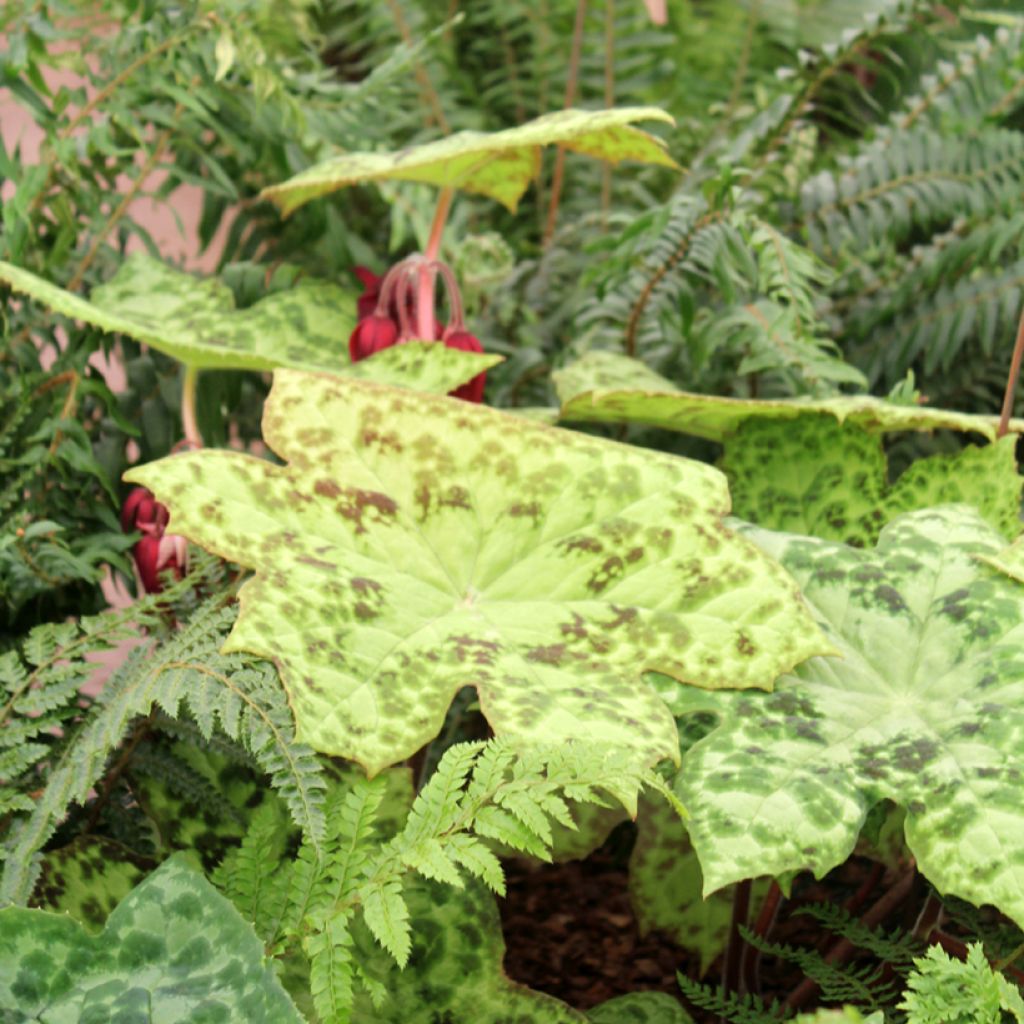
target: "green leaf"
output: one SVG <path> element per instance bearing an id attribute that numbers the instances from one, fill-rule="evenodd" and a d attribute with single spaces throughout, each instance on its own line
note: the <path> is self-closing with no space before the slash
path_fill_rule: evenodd
<path id="1" fill-rule="evenodd" d="M 1021 527 L 1019 514 L 1022 480 L 1017 471 L 1015 457 L 1016 436 L 1010 435 L 983 447 L 968 446 L 954 455 L 939 454 L 916 461 L 891 486 L 881 435 L 839 423 L 829 415 L 807 414 L 793 421 L 749 420 L 726 442 L 720 466 L 729 477 L 735 515 L 767 528 L 806 534 L 863 547 L 873 546 L 883 525 L 903 512 L 963 501 L 976 507 L 991 525 L 1013 538 Z"/>
<path id="2" fill-rule="evenodd" d="M 850 855 L 869 809 L 885 798 L 907 809 L 905 837 L 921 871 L 941 890 L 979 904 L 992 903 L 1019 924 L 1024 923 L 1024 823 L 1019 784 L 1024 761 L 1024 588 L 979 560 L 1002 550 L 1004 540 L 972 510 L 962 505 L 905 514 L 883 530 L 876 550 L 862 551 L 816 539 L 752 529 L 749 536 L 793 573 L 817 618 L 843 657 L 812 659 L 781 680 L 771 694 L 678 691 L 675 709 L 709 707 L 720 716 L 720 725 L 686 752 L 675 787 L 691 814 L 688 825 L 704 871 L 706 892 L 746 877 L 808 869 L 820 876 Z"/>
<path id="3" fill-rule="evenodd" d="M 358 952 L 360 962 L 372 968 L 369 973 L 383 982 L 389 997 L 378 1010 L 364 993 L 358 993 L 352 1024 L 433 1024 L 439 1020 L 493 1024 L 515 1021 L 519 1024 L 586 1024 L 587 1017 L 554 998 L 509 981 L 502 969 L 504 942 L 496 902 L 483 883 L 468 879 L 462 890 L 438 883 L 417 880 L 406 887 L 412 933 L 412 951 L 404 970 L 364 940 Z"/>
<path id="4" fill-rule="evenodd" d="M 693 1024 L 693 1019 L 676 999 L 664 992 L 645 991 L 631 993 L 608 1000 L 588 1011 L 587 1020 L 592 1024 Z"/>
<path id="5" fill-rule="evenodd" d="M 252 929 L 201 875 L 172 857 L 130 893 L 111 914 L 102 935 L 92 936 L 68 916 L 14 907 L 0 910 L 0 1017 L 13 1022 L 39 1020 L 234 1020 L 272 1024 L 301 1023 L 302 1019 L 277 980 Z"/>
<path id="6" fill-rule="evenodd" d="M 473 684 L 495 733 L 555 744 L 572 737 L 630 749 L 647 762 L 677 755 L 676 725 L 640 672 L 653 669 L 701 687 L 770 687 L 777 674 L 826 649 L 788 576 L 721 523 L 729 501 L 722 475 L 702 464 L 552 428 L 478 406 L 352 380 L 279 371 L 265 410 L 264 437 L 286 467 L 228 451 L 195 451 L 132 470 L 126 478 L 151 488 L 171 510 L 173 531 L 257 572 L 241 591 L 241 616 L 224 649 L 257 651 L 278 663 L 302 739 L 321 751 L 360 761 L 372 773 L 409 755 L 440 732 L 446 710 L 460 688 Z"/>
<path id="7" fill-rule="evenodd" d="M 415 342 L 391 348 L 353 366 L 348 359 L 348 338 L 355 325 L 355 294 L 330 282 L 302 279 L 293 289 L 272 293 L 245 309 L 235 310 L 231 289 L 215 278 L 198 278 L 144 254 L 134 254 L 109 281 L 93 290 L 90 301 L 52 284 L 23 269 L 0 261 L 0 281 L 67 317 L 90 324 L 107 333 L 123 334 L 196 368 L 271 370 L 280 367 L 354 375 L 446 393 L 501 360 L 500 356 L 461 352 L 428 342 Z"/>
<path id="8" fill-rule="evenodd" d="M 407 963 L 411 947 L 410 928 L 408 922 L 408 909 L 402 893 L 402 884 L 397 880 L 380 885 L 369 885 L 360 892 L 364 920 L 377 941 L 392 955 L 399 966 L 404 967 Z"/>
<path id="9" fill-rule="evenodd" d="M 826 414 L 842 424 L 854 425 L 869 433 L 946 429 L 976 433 L 995 441 L 999 418 L 912 405 L 901 405 L 867 395 L 841 396 L 824 399 L 743 399 L 684 392 L 628 357 L 610 352 L 592 352 L 553 375 L 562 405 L 561 420 L 612 423 L 641 423 L 721 442 L 733 435 L 750 419 L 789 421 L 810 413 Z M 1015 433 L 1024 432 L 1024 420 L 1011 420 L 1010 430 Z"/>
<path id="10" fill-rule="evenodd" d="M 80 836 L 67 846 L 49 852 L 42 858 L 42 870 L 33 895 L 32 904 L 40 908 L 65 913 L 92 932 L 100 932 L 113 908 L 138 884 L 153 864 L 113 840 L 95 836 Z"/>
<path id="11" fill-rule="evenodd" d="M 539 172 L 541 146 L 553 145 L 613 163 L 628 159 L 676 168 L 660 140 L 630 125 L 633 121 L 653 120 L 674 123 L 670 116 L 654 106 L 593 111 L 570 109 L 554 112 L 512 129 L 491 133 L 464 131 L 439 140 L 389 153 L 367 152 L 344 153 L 316 165 L 275 186 L 264 189 L 260 197 L 273 200 L 286 216 L 308 201 L 350 185 L 366 181 L 403 180 L 459 189 L 492 197 L 513 212 L 525 190 Z"/>

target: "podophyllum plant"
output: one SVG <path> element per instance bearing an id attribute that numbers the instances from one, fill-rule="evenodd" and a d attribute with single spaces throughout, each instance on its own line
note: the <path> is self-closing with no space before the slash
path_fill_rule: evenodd
<path id="1" fill-rule="evenodd" d="M 343 186 L 403 179 L 441 188 L 425 251 L 398 259 L 383 275 L 354 267 L 365 292 L 305 277 L 238 309 L 229 288 L 136 254 L 85 298 L 13 263 L 0 263 L 0 277 L 23 302 L 157 350 L 183 363 L 182 452 L 129 469 L 117 551 L 132 546 L 144 591 L 128 610 L 41 623 L 0 652 L 0 856 L 0 1017 L 23 1020 L 692 1022 L 695 1018 L 668 994 L 637 991 L 584 1012 L 508 980 L 494 894 L 504 895 L 506 859 L 586 856 L 623 817 L 637 820 L 629 871 L 636 916 L 693 955 L 697 975 L 722 962 L 722 992 L 680 975 L 689 1006 L 737 1022 L 779 1020 L 821 995 L 814 1021 L 1024 1020 L 1024 1003 L 1009 976 L 1024 925 L 1024 753 L 1024 599 L 1012 387 L 1001 419 L 926 407 L 904 389 L 885 399 L 829 388 L 814 398 L 745 399 L 690 393 L 623 352 L 591 351 L 554 374 L 559 406 L 510 412 L 484 405 L 484 374 L 501 359 L 483 354 L 440 243 L 458 189 L 517 205 L 549 144 L 612 162 L 629 158 L 674 167 L 665 145 L 632 124 L 666 116 L 653 109 L 564 110 L 498 133 L 463 132 L 396 152 L 343 152 L 264 191 L 287 214 Z M 872 908 L 808 908 L 839 941 L 823 953 L 778 940 L 772 922 L 802 872 L 821 877 L 859 851 L 879 865 L 859 902 L 888 880 Z M 203 446 L 195 404 L 200 370 L 272 371 L 259 453 Z M 817 271 L 777 229 L 750 218 L 751 258 L 798 269 L 798 288 L 769 276 L 765 288 L 801 318 Z M 638 423 L 720 445 L 718 467 L 599 434 Z M 987 443 L 890 467 L 887 438 L 940 430 Z M 806 976 L 779 1006 L 756 997 L 759 957 L 794 962 Z M 87 654 L 143 634 L 96 695 L 81 693 L 94 668 Z M 924 877 L 935 889 L 901 934 L 878 931 Z M 830 353 L 823 381 L 852 384 L 860 378 Z M 1002 915 L 999 945 L 975 908 L 987 905 Z M 989 942 L 968 945 L 939 926 L 959 912 L 963 936 Z M 17 453 L 8 492 L 30 486 Z M 964 961 L 923 949 L 936 935 Z M 855 947 L 871 953 L 869 963 L 845 964 Z M 22 439 L 15 416 L 0 439 Z M 819 366 L 817 349 L 792 365 Z"/>

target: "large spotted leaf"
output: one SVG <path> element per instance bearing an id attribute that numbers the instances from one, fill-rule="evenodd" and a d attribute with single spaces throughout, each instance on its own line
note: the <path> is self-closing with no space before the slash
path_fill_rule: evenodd
<path id="1" fill-rule="evenodd" d="M 299 1024 L 303 1021 L 266 960 L 261 942 L 235 909 L 201 875 L 173 858 L 142 882 L 113 910 L 101 935 L 90 935 L 80 924 L 64 914 L 18 908 L 0 909 L 0 1019 L 11 1024 L 33 1021 L 243 1021 L 250 1024 Z"/>
<path id="2" fill-rule="evenodd" d="M 220 450 L 189 453 L 130 471 L 129 478 L 150 487 L 171 510 L 171 529 L 257 573 L 241 592 L 241 614 L 227 645 L 275 659 L 290 697 L 301 739 L 322 751 L 355 759 L 374 772 L 414 752 L 439 732 L 452 697 L 465 685 L 476 686 L 483 711 L 496 733 L 549 742 L 575 738 L 626 746 L 648 761 L 678 756 L 675 725 L 665 705 L 641 678 L 647 668 L 702 687 L 770 687 L 777 674 L 826 648 L 787 574 L 721 523 L 729 501 L 722 474 L 702 464 L 552 428 L 486 408 L 355 380 L 278 372 L 264 417 L 264 437 L 286 466 Z"/>
<path id="3" fill-rule="evenodd" d="M 824 414 L 845 425 L 852 425 L 870 433 L 946 429 L 977 434 L 994 441 L 999 417 L 963 413 L 917 405 L 901 405 L 868 395 L 840 396 L 824 399 L 744 399 L 684 392 L 633 359 L 612 352 L 592 352 L 553 375 L 561 404 L 561 420 L 614 423 L 640 423 L 722 442 L 735 434 L 750 419 L 790 421 L 811 413 Z M 1024 420 L 1011 420 L 1010 429 L 1016 433 L 1024 432 Z"/>
<path id="4" fill-rule="evenodd" d="M 862 547 L 873 545 L 882 526 L 901 512 L 952 502 L 966 502 L 978 508 L 990 523 L 1011 539 L 1020 529 L 1019 511 L 1022 481 L 1015 468 L 1015 434 L 996 442 L 997 418 L 912 406 L 897 405 L 869 396 L 846 396 L 820 400 L 749 400 L 683 393 L 639 362 L 611 353 L 596 351 L 555 375 L 563 398 L 562 418 L 618 422 L 641 422 L 719 441 L 724 448 L 720 466 L 728 477 L 736 515 L 770 529 L 809 534 Z M 993 443 L 983 447 L 969 446 L 957 453 L 919 459 L 892 484 L 883 443 L 886 433 L 938 429 L 981 434 Z M 1014 420 L 1013 429 L 1024 429 L 1024 422 Z"/>
<path id="5" fill-rule="evenodd" d="M 810 869 L 820 876 L 850 854 L 870 808 L 886 798 L 906 809 L 905 839 L 921 870 L 939 888 L 979 904 L 991 902 L 1020 924 L 1024 923 L 1024 805 L 1020 796 L 1024 771 L 1024 586 L 981 561 L 1004 548 L 1003 538 L 965 505 L 904 514 L 884 529 L 876 549 L 864 551 L 816 539 L 752 529 L 749 536 L 790 570 L 841 656 L 812 659 L 779 681 L 771 694 L 715 692 L 707 702 L 694 690 L 674 692 L 675 712 L 707 706 L 721 718 L 719 726 L 685 753 L 676 788 L 691 814 L 688 827 L 702 864 L 707 892 L 744 877 Z"/>
<path id="6" fill-rule="evenodd" d="M 339 154 L 263 191 L 261 195 L 274 201 L 285 215 L 315 198 L 364 181 L 401 180 L 459 189 L 489 196 L 514 211 L 524 191 L 539 173 L 542 146 L 556 144 L 573 151 L 613 163 L 632 160 L 676 167 L 660 140 L 632 126 L 632 122 L 656 120 L 672 123 L 672 117 L 656 107 L 640 107 L 592 111 L 571 109 L 550 113 L 518 127 L 493 133 L 463 131 L 443 139 L 391 152 L 353 152 Z"/>
<path id="7" fill-rule="evenodd" d="M 144 254 L 132 255 L 110 281 L 94 289 L 88 300 L 15 266 L 0 261 L 0 280 L 58 313 L 111 333 L 123 334 L 196 368 L 267 370 L 284 367 L 355 375 L 430 391 L 448 392 L 502 359 L 498 356 L 459 352 L 436 344 L 418 342 L 389 349 L 353 366 L 349 360 L 347 341 L 355 323 L 355 294 L 330 282 L 303 279 L 292 289 L 269 295 L 243 310 L 235 309 L 231 289 L 215 278 L 198 278 Z"/>

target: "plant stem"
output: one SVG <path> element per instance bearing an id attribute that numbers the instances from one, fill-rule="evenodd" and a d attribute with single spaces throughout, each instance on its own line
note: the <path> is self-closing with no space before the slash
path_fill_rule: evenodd
<path id="1" fill-rule="evenodd" d="M 774 927 L 783 898 L 781 888 L 773 879 L 752 930 L 759 938 L 766 939 Z M 759 971 L 762 954 L 760 949 L 750 943 L 745 943 L 742 959 L 740 976 L 744 992 L 760 994 L 761 989 Z"/>
<path id="2" fill-rule="evenodd" d="M 996 434 L 997 438 L 1001 438 L 1007 434 L 1012 413 L 1017 382 L 1019 377 L 1022 355 L 1024 355 L 1024 309 L 1022 309 L 1012 356 L 999 423 Z"/>
<path id="3" fill-rule="evenodd" d="M 752 881 L 748 879 L 737 883 L 735 890 L 730 928 L 722 981 L 723 993 L 727 995 L 731 993 L 742 994 L 743 986 L 742 967 L 745 943 L 739 930 L 741 925 L 745 926 L 748 922 Z"/>
<path id="4" fill-rule="evenodd" d="M 578 78 L 583 32 L 586 10 L 586 0 L 578 0 L 574 25 L 569 69 L 565 95 L 564 109 L 570 108 L 575 98 Z M 554 233 L 557 217 L 564 171 L 565 149 L 559 145 L 556 153 L 547 218 L 543 236 L 543 245 L 545 249 L 549 246 Z"/>
<path id="5" fill-rule="evenodd" d="M 880 924 L 889 914 L 900 906 L 909 895 L 916 880 L 916 871 L 912 867 L 894 883 L 867 912 L 860 920 L 862 925 L 873 928 Z M 785 1008 L 791 1010 L 799 1010 L 812 998 L 819 988 L 817 983 L 808 978 L 789 994 L 784 1003 Z M 825 958 L 825 963 L 840 965 L 849 960 L 856 948 L 852 942 L 844 938 L 835 944 Z"/>
<path id="6" fill-rule="evenodd" d="M 432 340 L 434 333 L 434 298 L 435 272 L 425 264 L 419 271 L 416 310 L 417 335 L 424 340 Z M 454 189 L 449 187 L 440 191 L 434 216 L 424 254 L 425 260 L 429 263 L 438 259 L 443 232 L 454 196 Z"/>
<path id="7" fill-rule="evenodd" d="M 614 0 L 606 0 L 605 13 L 605 55 L 604 78 L 604 102 L 607 109 L 613 107 L 615 102 L 615 71 L 614 67 L 615 49 L 615 9 Z M 601 224 L 604 230 L 607 226 L 607 220 L 611 202 L 612 169 L 610 163 L 604 162 L 602 169 L 601 206 Z"/>
<path id="8" fill-rule="evenodd" d="M 196 366 L 186 364 L 182 384 L 181 407 L 181 416 L 185 442 L 189 448 L 203 448 L 203 443 L 202 437 L 199 431 L 196 416 L 196 401 L 198 370 Z"/>

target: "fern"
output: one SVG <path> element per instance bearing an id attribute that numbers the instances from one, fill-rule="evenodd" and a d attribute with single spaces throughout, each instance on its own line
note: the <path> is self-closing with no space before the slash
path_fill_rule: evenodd
<path id="1" fill-rule="evenodd" d="M 915 956 L 919 956 L 924 947 L 922 943 L 910 934 L 897 930 L 887 933 L 882 930 L 868 927 L 840 906 L 824 903 L 815 903 L 801 907 L 797 912 L 813 917 L 830 931 L 846 939 L 858 948 L 866 950 L 903 975 L 909 972 Z"/>
<path id="2" fill-rule="evenodd" d="M 4 871 L 0 886 L 0 902 L 24 902 L 30 894 L 38 872 L 38 853 L 72 804 L 84 804 L 94 783 L 104 775 L 108 760 L 139 715 L 151 715 L 155 705 L 172 718 L 186 707 L 205 737 L 217 729 L 243 745 L 271 779 L 313 849 L 321 849 L 324 833 L 322 801 L 324 784 L 316 757 L 309 748 L 295 742 L 292 717 L 273 666 L 238 655 L 221 655 L 219 649 L 236 616 L 236 608 L 222 606 L 224 597 L 214 597 L 199 607 L 181 631 L 160 645 L 137 647 L 105 686 L 104 693 L 50 767 L 45 786 L 28 815 L 15 822 L 4 844 Z"/>
<path id="3" fill-rule="evenodd" d="M 679 972 L 676 979 L 683 994 L 690 1003 L 720 1020 L 733 1024 L 774 1024 L 786 1018 L 787 1010 L 775 1000 L 770 1005 L 757 995 L 738 996 L 733 993 L 724 994 L 716 987 L 691 980 Z"/>
<path id="4" fill-rule="evenodd" d="M 908 980 L 908 989 L 898 1008 L 907 1012 L 907 1024 L 999 1024 L 1004 1019 L 1002 1011 L 1008 1011 L 1016 1022 L 1024 1022 L 1024 1002 L 1019 991 L 989 965 L 980 942 L 969 945 L 966 962 L 951 958 L 940 947 L 932 946 L 925 956 L 915 960 L 915 970 Z"/>

